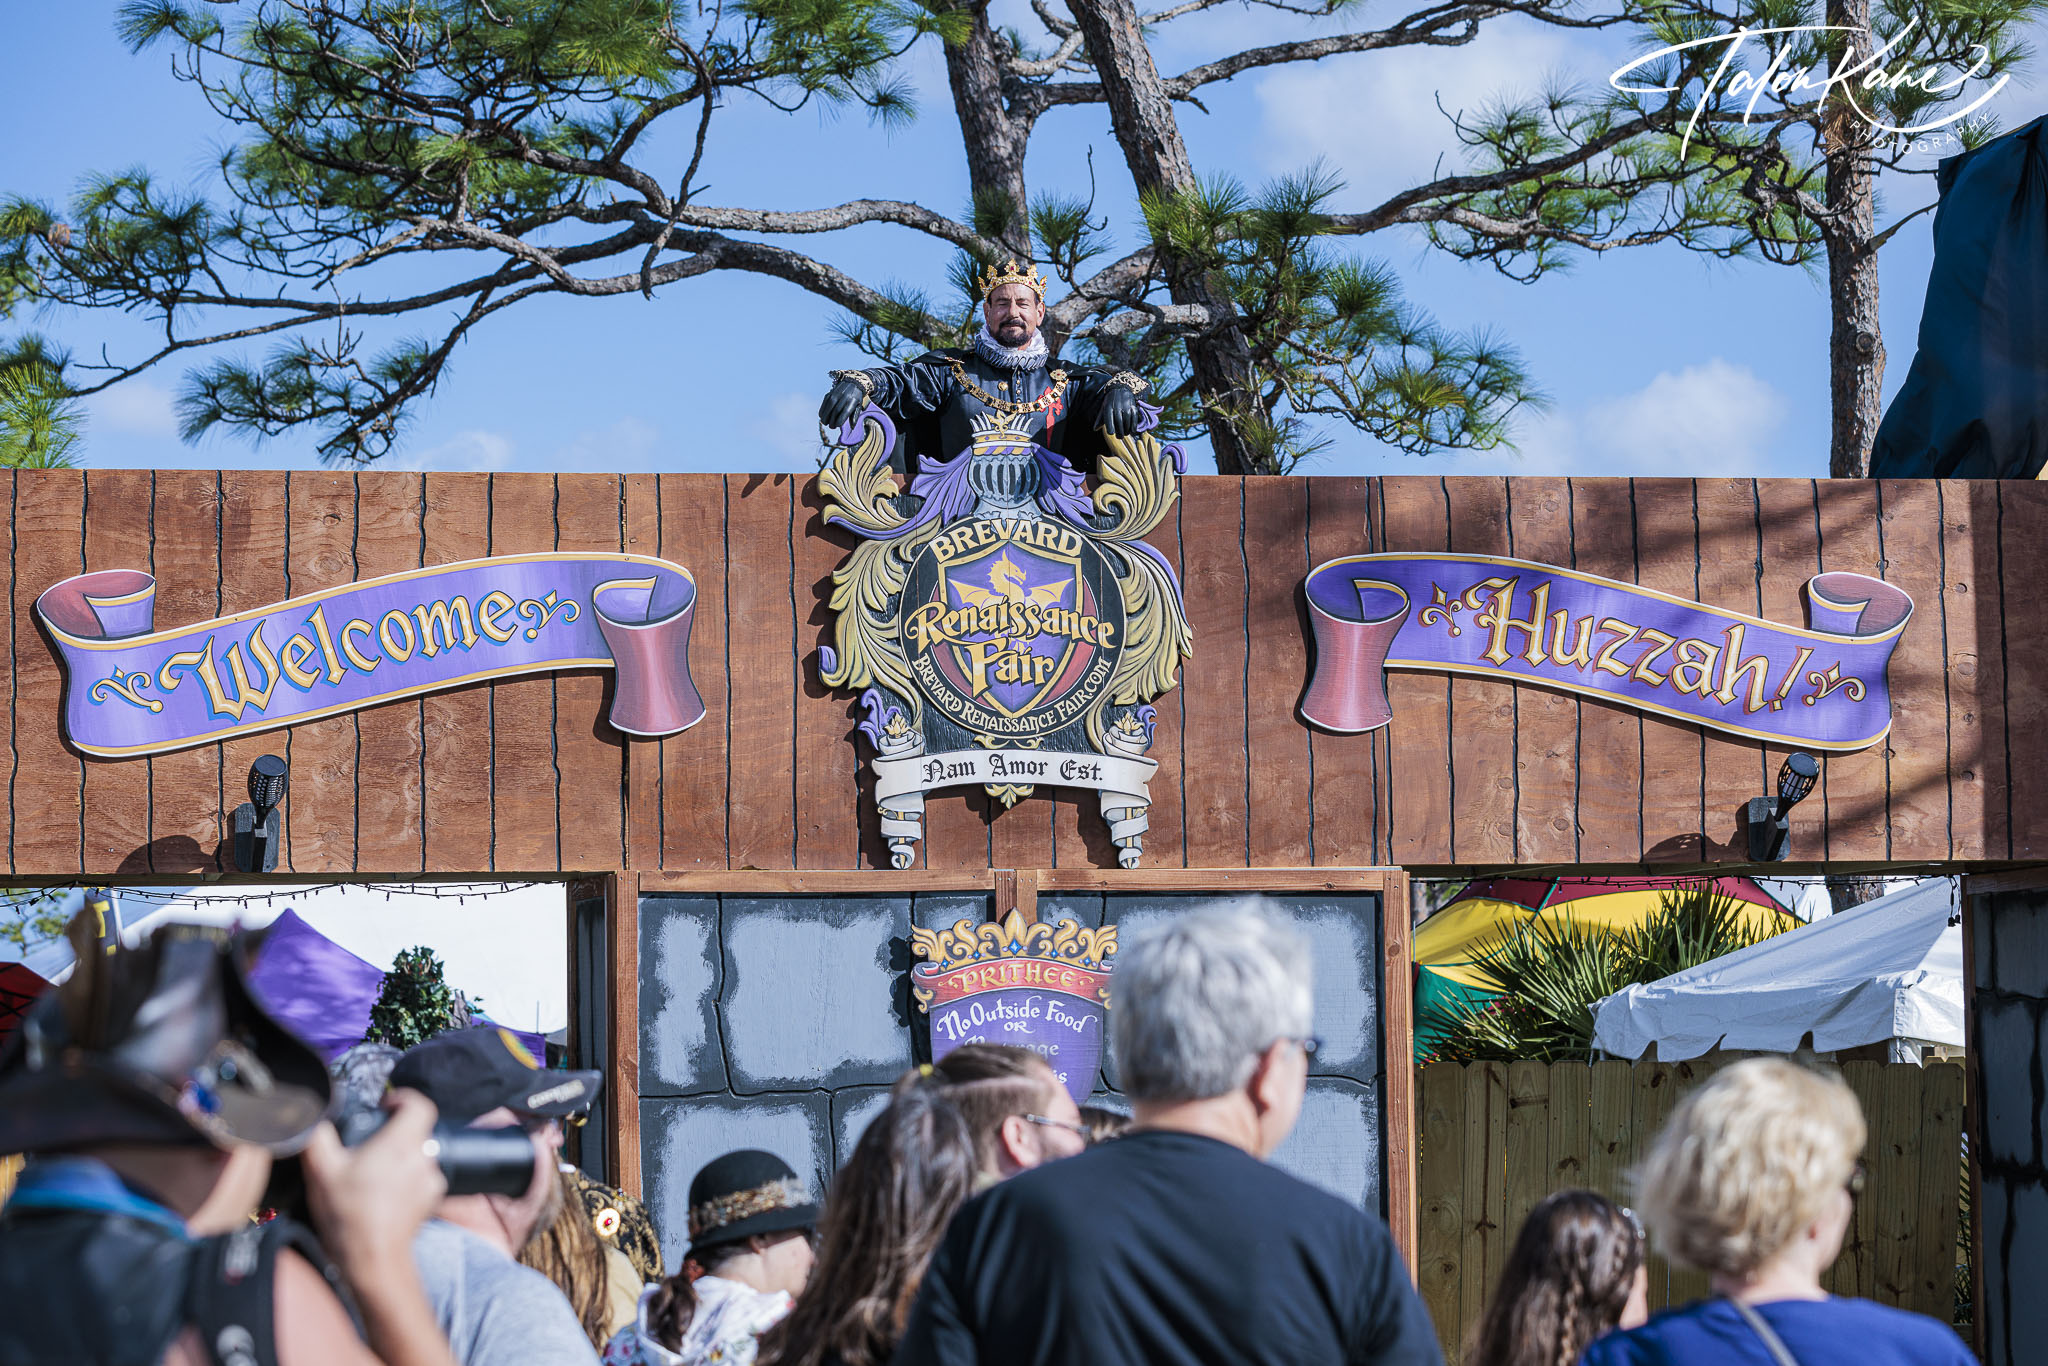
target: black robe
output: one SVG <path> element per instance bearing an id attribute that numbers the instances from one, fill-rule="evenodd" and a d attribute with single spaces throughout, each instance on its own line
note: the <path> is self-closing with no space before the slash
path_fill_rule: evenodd
<path id="1" fill-rule="evenodd" d="M 903 365 L 873 368 L 863 372 L 875 385 L 870 401 L 894 420 L 900 439 L 891 463 L 914 478 L 922 462 L 949 460 L 970 446 L 975 422 L 993 420 L 999 413 L 962 384 L 962 380 L 996 400 L 1039 406 L 1013 423 L 1044 447 L 1063 454 L 1079 470 L 1091 474 L 1105 449 L 1099 426 L 1101 405 L 1114 371 L 1105 366 L 1053 360 L 1049 366 L 1017 370 L 994 365 L 970 348 L 933 350 Z M 1061 393 L 1052 403 L 1040 403 L 1056 384 Z"/>

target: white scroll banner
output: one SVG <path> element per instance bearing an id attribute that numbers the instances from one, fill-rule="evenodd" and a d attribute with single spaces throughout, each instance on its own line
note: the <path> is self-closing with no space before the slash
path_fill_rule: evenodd
<path id="1" fill-rule="evenodd" d="M 954 786 L 1041 785 L 1088 788 L 1105 794 L 1104 807 L 1143 808 L 1148 804 L 1147 787 L 1158 766 L 1155 760 L 1091 753 L 1079 753 L 1013 748 L 950 751 L 873 760 L 878 804 L 889 805 L 892 798 Z"/>

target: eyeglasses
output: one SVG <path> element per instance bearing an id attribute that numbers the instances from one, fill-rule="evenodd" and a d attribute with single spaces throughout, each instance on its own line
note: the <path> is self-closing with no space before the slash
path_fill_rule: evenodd
<path id="1" fill-rule="evenodd" d="M 1029 1123 L 1062 1129 L 1074 1134 L 1086 1141 L 1089 1136 L 1085 1125 L 1077 1122 L 1061 1120 L 1038 1114 L 1026 1113 L 1020 1117 Z"/>

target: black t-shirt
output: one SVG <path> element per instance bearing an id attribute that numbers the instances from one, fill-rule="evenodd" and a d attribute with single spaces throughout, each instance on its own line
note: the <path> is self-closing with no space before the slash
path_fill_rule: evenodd
<path id="1" fill-rule="evenodd" d="M 955 1216 L 924 1281 L 894 1366 L 1222 1366 L 1228 1364 L 1442 1366 L 1436 1335 L 1383 1223 L 1221 1141 L 1179 1132 L 1140 1131 L 1017 1176 L 971 1201 Z"/>

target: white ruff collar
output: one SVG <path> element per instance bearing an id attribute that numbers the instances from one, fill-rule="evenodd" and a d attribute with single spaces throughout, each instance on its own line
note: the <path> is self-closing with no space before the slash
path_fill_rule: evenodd
<path id="1" fill-rule="evenodd" d="M 992 365 L 1011 370 L 1026 370 L 1044 368 L 1048 358 L 1048 348 L 1042 333 L 1035 333 L 1024 346 L 1013 348 L 1005 346 L 993 337 L 984 323 L 974 342 L 974 349 L 980 357 Z"/>

